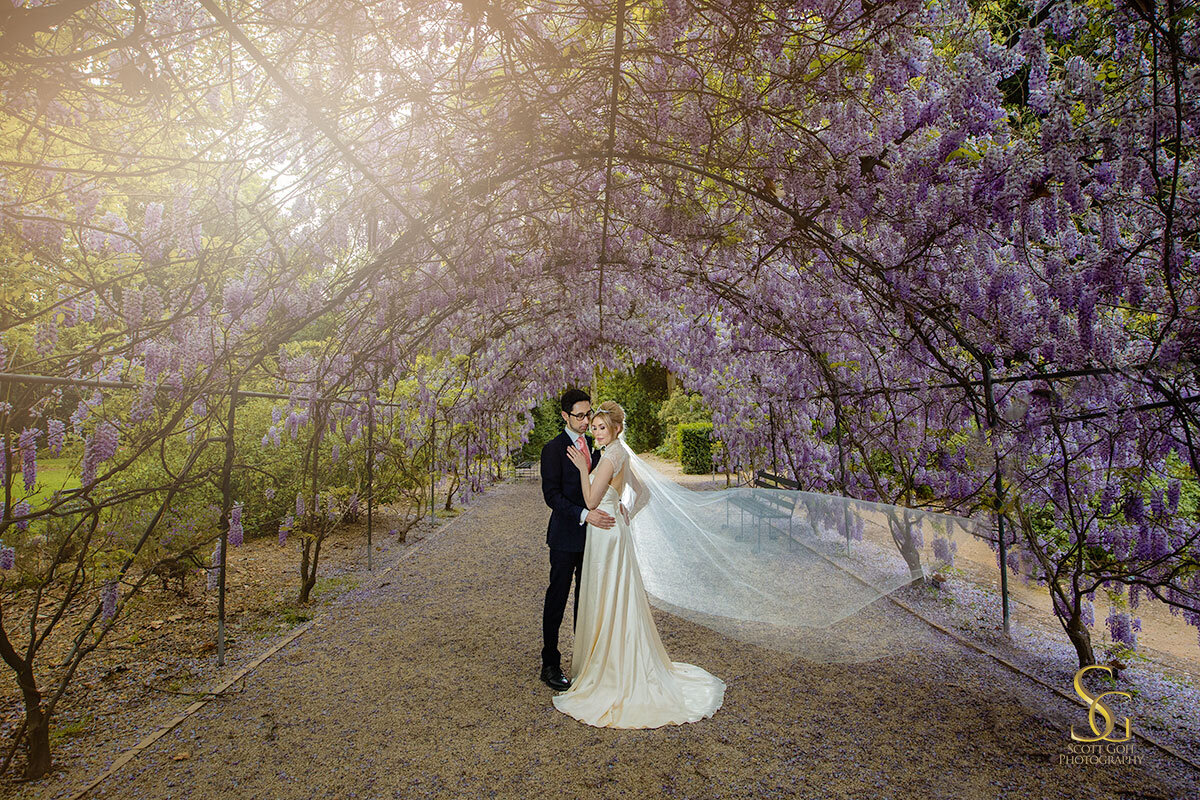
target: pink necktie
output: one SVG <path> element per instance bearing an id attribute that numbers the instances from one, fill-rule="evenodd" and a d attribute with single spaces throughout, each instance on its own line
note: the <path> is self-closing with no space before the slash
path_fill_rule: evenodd
<path id="1" fill-rule="evenodd" d="M 584 454 L 588 461 L 589 468 L 590 470 L 591 464 L 590 453 L 586 447 L 584 438 L 581 435 L 577 440 L 576 444 L 579 450 Z"/>

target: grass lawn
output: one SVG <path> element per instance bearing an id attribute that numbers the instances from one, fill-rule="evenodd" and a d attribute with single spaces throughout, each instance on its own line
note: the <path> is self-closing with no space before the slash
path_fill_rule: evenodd
<path id="1" fill-rule="evenodd" d="M 36 492 L 28 501 L 33 506 L 50 498 L 55 491 L 76 488 L 81 484 L 77 472 L 77 459 L 68 457 L 59 458 L 39 458 L 38 463 Z M 19 471 L 14 474 L 14 497 L 24 487 Z"/>

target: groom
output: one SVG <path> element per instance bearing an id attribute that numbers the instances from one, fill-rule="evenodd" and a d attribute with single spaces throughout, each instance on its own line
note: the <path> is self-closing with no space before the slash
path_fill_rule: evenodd
<path id="1" fill-rule="evenodd" d="M 556 691 L 566 690 L 571 684 L 561 670 L 558 637 L 573 574 L 575 579 L 574 613 L 577 618 L 587 522 L 603 529 L 611 529 L 616 522 L 612 516 L 598 509 L 588 510 L 583 497 L 578 470 L 567 457 L 567 448 L 573 447 L 587 453 L 593 470 L 600 457 L 599 451 L 592 449 L 584 434 L 588 427 L 591 413 L 590 396 L 579 389 L 570 389 L 560 399 L 561 413 L 565 423 L 565 430 L 547 443 L 541 451 L 541 477 L 544 500 L 552 511 L 547 530 L 550 562 L 550 577 L 543 610 L 543 639 L 541 680 Z"/>

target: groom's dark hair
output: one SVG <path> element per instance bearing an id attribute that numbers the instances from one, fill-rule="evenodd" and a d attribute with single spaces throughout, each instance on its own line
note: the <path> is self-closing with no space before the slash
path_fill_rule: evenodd
<path id="1" fill-rule="evenodd" d="M 567 413 L 571 413 L 574 405 L 579 402 L 583 401 L 590 402 L 590 394 L 579 389 L 568 389 L 561 397 L 560 403 L 562 411 Z"/>

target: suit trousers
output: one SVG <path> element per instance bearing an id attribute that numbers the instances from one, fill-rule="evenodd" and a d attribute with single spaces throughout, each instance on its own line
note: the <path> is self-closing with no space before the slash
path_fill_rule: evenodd
<path id="1" fill-rule="evenodd" d="M 545 597 L 543 613 L 543 637 L 542 666 L 561 666 L 561 656 L 558 646 L 559 633 L 573 576 L 575 581 L 575 595 L 573 624 L 578 615 L 580 584 L 584 553 L 550 549 L 549 553 L 550 567 L 550 581 Z"/>

